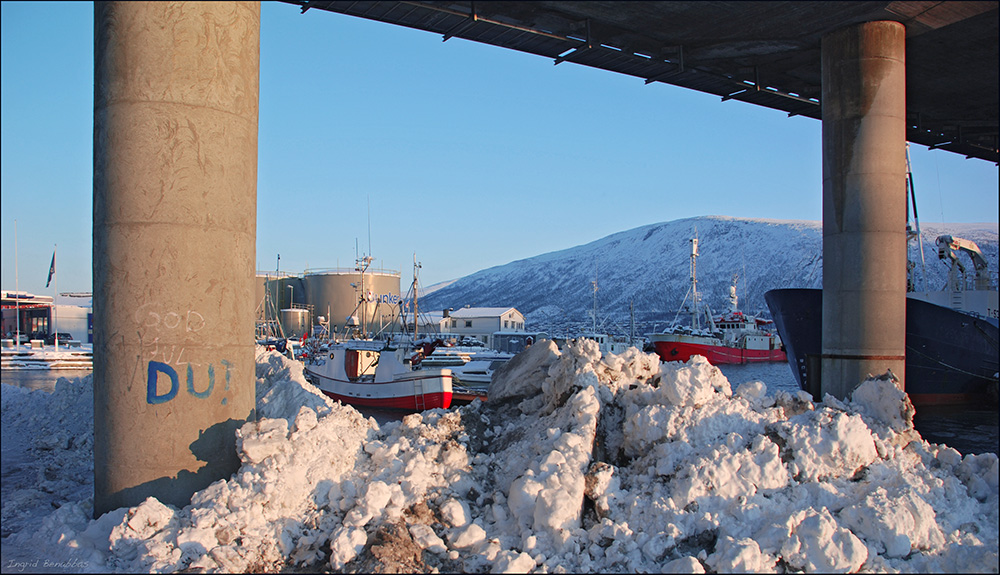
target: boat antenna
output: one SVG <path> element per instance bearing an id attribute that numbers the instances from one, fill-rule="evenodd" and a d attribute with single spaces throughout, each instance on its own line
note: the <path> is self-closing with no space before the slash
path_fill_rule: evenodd
<path id="1" fill-rule="evenodd" d="M 923 245 L 917 209 L 914 184 L 909 152 L 909 146 L 907 142 L 905 149 L 906 155 L 907 181 L 909 189 L 909 197 L 912 202 L 913 216 L 916 232 L 917 245 L 921 261 L 921 270 L 923 289 L 926 290 L 927 279 L 926 272 L 926 264 L 923 249 Z M 910 231 L 908 230 L 907 236 L 910 237 Z"/>
<path id="2" fill-rule="evenodd" d="M 746 273 L 745 250 L 745 243 L 741 248 L 742 270 L 742 276 L 744 279 L 743 283 L 744 291 L 743 301 L 745 307 L 749 301 L 748 297 L 747 290 L 748 279 Z"/>
<path id="3" fill-rule="evenodd" d="M 372 255 L 371 240 L 371 220 L 370 213 L 371 215 L 370 208 L 370 193 L 367 197 L 368 226 L 368 255 L 370 256 Z"/>

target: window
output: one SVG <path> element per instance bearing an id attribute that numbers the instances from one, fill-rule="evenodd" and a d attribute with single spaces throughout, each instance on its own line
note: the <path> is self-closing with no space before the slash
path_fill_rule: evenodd
<path id="1" fill-rule="evenodd" d="M 470 320 L 466 320 L 465 323 L 465 327 L 470 328 L 472 327 L 472 321 Z"/>
<path id="2" fill-rule="evenodd" d="M 509 327 L 509 322 L 508 320 L 504 320 L 504 327 L 505 329 Z"/>
<path id="3" fill-rule="evenodd" d="M 457 327 L 457 320 L 453 320 L 455 319 L 451 320 L 451 327 L 453 328 Z"/>

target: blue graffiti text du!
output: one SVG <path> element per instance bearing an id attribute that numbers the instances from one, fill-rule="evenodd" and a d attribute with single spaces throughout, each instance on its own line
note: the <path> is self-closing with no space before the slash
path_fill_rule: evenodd
<path id="1" fill-rule="evenodd" d="M 173 367 L 165 363 L 151 360 L 148 364 L 147 377 L 147 403 L 152 405 L 168 402 L 176 397 L 180 389 L 179 375 Z M 215 384 L 215 370 L 214 365 L 210 364 L 207 371 L 208 375 L 208 383 L 206 389 L 199 391 L 195 389 L 194 369 L 189 362 L 186 371 L 186 389 L 189 394 L 200 399 L 206 399 L 211 395 Z M 157 394 L 157 384 L 160 374 L 166 375 L 170 382 L 170 389 L 165 393 Z M 230 372 L 231 362 L 222 359 L 221 364 L 225 367 L 225 387 L 228 391 L 230 380 Z M 222 398 L 222 403 L 226 404 L 226 399 Z"/>

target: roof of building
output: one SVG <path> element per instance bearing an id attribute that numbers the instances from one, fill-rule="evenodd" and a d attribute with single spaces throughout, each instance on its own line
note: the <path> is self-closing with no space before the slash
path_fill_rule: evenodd
<path id="1" fill-rule="evenodd" d="M 517 312 L 516 308 L 510 307 L 466 307 L 454 310 L 450 313 L 451 317 L 464 318 L 500 317 L 511 311 Z"/>
<path id="2" fill-rule="evenodd" d="M 9 303 L 11 305 L 15 305 L 15 302 L 28 303 L 32 303 L 36 304 L 40 303 L 51 304 L 53 300 L 53 296 L 33 294 L 25 291 L 3 291 L 0 295 L 5 303 Z"/>

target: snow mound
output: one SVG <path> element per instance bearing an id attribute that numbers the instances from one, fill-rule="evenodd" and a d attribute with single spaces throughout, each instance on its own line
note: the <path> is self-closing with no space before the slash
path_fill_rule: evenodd
<path id="1" fill-rule="evenodd" d="M 243 425 L 236 438 L 243 466 L 233 475 L 195 494 L 190 505 L 178 510 L 153 499 L 90 521 L 90 499 L 68 502 L 35 524 L 23 525 L 4 544 L 41 549 L 58 561 L 74 561 L 92 571 L 160 572 L 169 571 L 251 572 L 284 570 L 493 572 L 996 571 L 998 555 L 998 461 L 995 454 L 963 456 L 951 448 L 925 443 L 912 428 L 912 407 L 889 381 L 866 381 L 846 403 L 829 398 L 815 405 L 805 395 L 769 394 L 760 381 L 740 386 L 735 393 L 719 370 L 697 356 L 685 364 L 660 364 L 656 356 L 633 350 L 603 357 L 593 342 L 577 341 L 561 352 L 541 341 L 499 371 L 487 403 L 413 414 L 380 427 L 350 407 L 326 400 L 301 378 L 301 366 L 277 354 L 258 357 L 258 420 Z M 4 426 L 26 427 L 25 418 L 59 418 L 53 409 L 34 411 L 48 399 L 3 387 Z M 76 383 L 79 397 L 91 393 L 89 383 Z"/>

